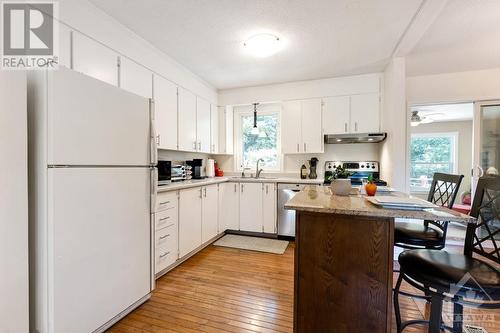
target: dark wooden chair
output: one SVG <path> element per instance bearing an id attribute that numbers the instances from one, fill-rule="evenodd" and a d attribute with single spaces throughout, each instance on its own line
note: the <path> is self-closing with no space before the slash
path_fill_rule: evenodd
<path id="1" fill-rule="evenodd" d="M 429 325 L 428 333 L 437 333 L 444 329 L 457 333 L 462 331 L 463 306 L 470 306 L 482 308 L 500 308 L 500 176 L 487 176 L 479 179 L 471 212 L 472 216 L 478 218 L 477 223 L 468 224 L 463 254 L 454 254 L 443 250 L 421 249 L 405 251 L 399 255 L 400 273 L 394 292 L 394 303 L 398 333 L 409 325 L 425 323 Z M 402 322 L 399 306 L 399 297 L 401 284 L 403 280 L 431 297 L 431 311 L 429 320 L 415 320 Z M 442 320 L 442 312 L 443 300 L 454 303 L 453 327 L 445 326 Z"/>
<path id="2" fill-rule="evenodd" d="M 396 221 L 395 226 L 395 231 L 394 240 L 395 246 L 407 249 L 443 249 L 445 246 L 448 221 L 426 221 L 418 222 Z M 452 208 L 458 193 L 459 188 L 464 176 L 440 173 L 434 173 L 433 179 L 427 200 L 437 205 Z"/>

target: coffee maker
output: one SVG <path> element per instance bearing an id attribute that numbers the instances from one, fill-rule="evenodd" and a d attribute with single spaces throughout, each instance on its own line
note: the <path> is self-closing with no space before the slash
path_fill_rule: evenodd
<path id="1" fill-rule="evenodd" d="M 191 166 L 192 170 L 192 179 L 202 179 L 206 178 L 205 167 L 205 160 L 203 159 L 194 159 L 191 161 L 186 161 L 187 165 Z"/>

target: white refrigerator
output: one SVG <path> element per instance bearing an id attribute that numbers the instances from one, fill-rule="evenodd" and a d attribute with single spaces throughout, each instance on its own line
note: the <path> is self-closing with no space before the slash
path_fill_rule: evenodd
<path id="1" fill-rule="evenodd" d="M 54 71 L 38 71 L 29 74 L 28 86 L 30 229 L 30 331 L 41 333 L 79 333 L 102 332 L 125 314 L 148 299 L 154 283 L 152 260 L 152 205 L 155 195 L 155 182 L 156 148 L 154 140 L 153 103 L 149 100 L 66 68 Z"/>

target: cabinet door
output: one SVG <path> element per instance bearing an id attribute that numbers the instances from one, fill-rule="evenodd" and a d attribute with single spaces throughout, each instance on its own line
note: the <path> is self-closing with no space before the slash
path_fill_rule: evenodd
<path id="1" fill-rule="evenodd" d="M 219 144 L 218 140 L 219 136 L 219 115 L 217 106 L 211 104 L 210 109 L 210 120 L 211 118 L 210 135 L 211 138 L 210 143 L 210 152 L 213 153 L 218 153 L 219 151 Z"/>
<path id="2" fill-rule="evenodd" d="M 164 78 L 154 75 L 154 81 L 155 119 L 157 133 L 157 140 L 158 148 L 163 149 L 169 149 L 174 150 L 178 148 L 177 133 L 177 86 Z"/>
<path id="3" fill-rule="evenodd" d="M 276 183 L 265 183 L 263 190 L 263 225 L 265 233 L 277 233 L 277 222 L 276 215 L 277 211 L 276 196 L 277 196 L 276 189 Z"/>
<path id="4" fill-rule="evenodd" d="M 196 121 L 197 145 L 197 151 L 206 153 L 210 153 L 210 144 L 211 140 L 210 133 L 211 122 L 210 117 L 211 110 L 210 109 L 210 103 L 202 98 L 197 97 L 196 110 L 196 115 L 197 123 Z"/>
<path id="5" fill-rule="evenodd" d="M 178 142 L 179 150 L 186 151 L 196 151 L 197 147 L 196 138 L 196 126 L 197 128 L 196 119 L 196 96 L 186 89 L 179 87 L 178 90 Z"/>
<path id="6" fill-rule="evenodd" d="M 128 91 L 147 98 L 153 98 L 152 76 L 153 74 L 149 70 L 142 66 L 124 57 L 120 57 L 120 76 L 119 74 L 120 81 L 119 83 L 121 88 Z"/>
<path id="7" fill-rule="evenodd" d="M 219 186 L 219 234 L 227 230 L 239 230 L 239 183 L 220 183 Z"/>
<path id="8" fill-rule="evenodd" d="M 102 81 L 118 86 L 118 56 L 115 52 L 101 44 L 77 32 L 73 32 L 73 69 Z"/>
<path id="9" fill-rule="evenodd" d="M 301 101 L 289 101 L 283 103 L 283 107 L 281 117 L 281 139 L 282 153 L 287 154 L 295 153 L 299 153 L 303 151 L 302 145 L 301 120 Z"/>
<path id="10" fill-rule="evenodd" d="M 351 132 L 356 133 L 361 133 L 378 132 L 380 129 L 380 99 L 378 93 L 355 95 L 351 96 Z"/>
<path id="11" fill-rule="evenodd" d="M 202 216 L 202 188 L 194 188 L 180 191 L 179 204 L 179 257 L 182 257 L 194 250 L 202 244 L 201 234 Z"/>
<path id="12" fill-rule="evenodd" d="M 219 186 L 219 233 L 223 232 L 227 230 L 240 230 L 240 194 L 239 189 L 240 185 L 237 183 L 220 183 Z"/>
<path id="13" fill-rule="evenodd" d="M 321 99 L 312 99 L 310 100 L 305 100 L 301 102 L 301 108 L 302 116 L 301 114 L 302 140 L 302 151 L 305 153 L 323 153 L 323 143 L 322 120 L 322 103 Z"/>
<path id="14" fill-rule="evenodd" d="M 263 228 L 262 201 L 262 183 L 240 183 L 240 231 L 262 232 Z"/>
<path id="15" fill-rule="evenodd" d="M 217 236 L 218 232 L 218 184 L 203 187 L 202 212 L 202 244 Z"/>
<path id="16" fill-rule="evenodd" d="M 344 134 L 349 133 L 350 129 L 350 96 L 341 96 L 339 97 L 329 97 L 323 99 L 323 130 L 324 134 Z"/>
<path id="17" fill-rule="evenodd" d="M 233 121 L 234 117 L 233 112 L 233 108 L 229 106 L 224 107 L 218 107 L 219 119 L 219 153 L 224 154 L 233 154 Z"/>

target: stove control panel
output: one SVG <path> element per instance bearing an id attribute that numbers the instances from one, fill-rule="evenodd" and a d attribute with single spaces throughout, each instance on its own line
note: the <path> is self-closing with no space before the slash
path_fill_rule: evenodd
<path id="1" fill-rule="evenodd" d="M 349 171 L 354 172 L 366 171 L 373 172 L 379 172 L 379 163 L 375 161 L 325 161 L 325 171 L 332 171 L 339 166 L 342 166 Z"/>

